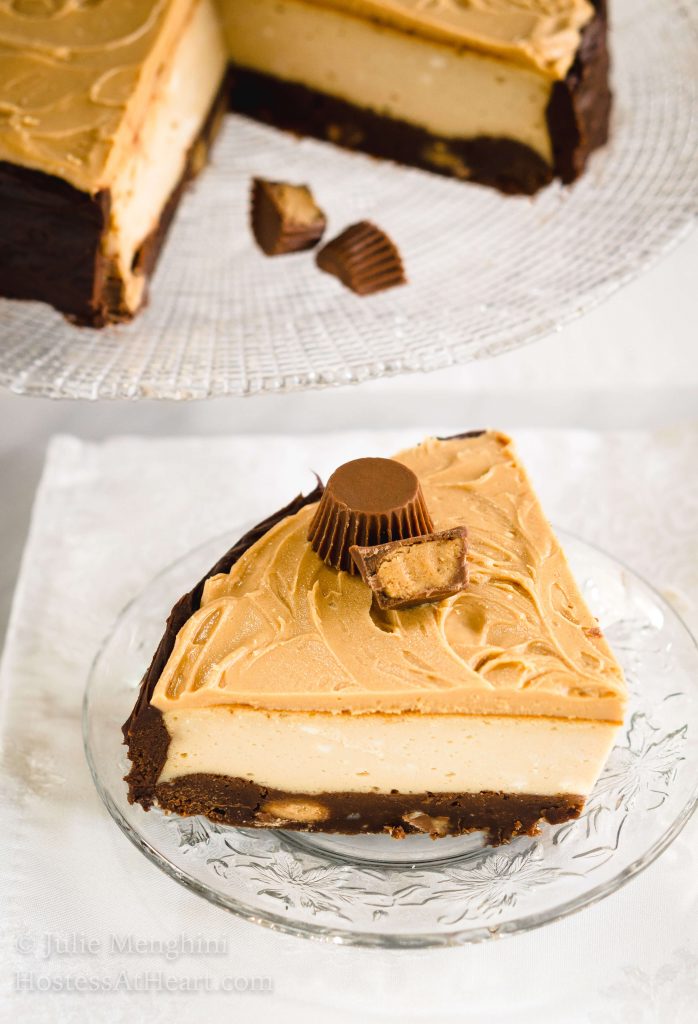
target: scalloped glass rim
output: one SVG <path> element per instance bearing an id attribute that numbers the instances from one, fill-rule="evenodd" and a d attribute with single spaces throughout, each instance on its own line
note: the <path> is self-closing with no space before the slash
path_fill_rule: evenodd
<path id="1" fill-rule="evenodd" d="M 105 748 L 93 733 L 100 723 L 95 720 L 94 706 L 102 659 L 122 626 L 154 588 L 178 574 L 193 561 L 204 569 L 228 545 L 231 533 L 200 546 L 159 573 L 140 595 L 127 604 L 94 658 L 83 703 L 83 735 L 87 761 L 99 795 L 120 829 L 147 858 L 172 878 L 210 902 L 250 922 L 301 937 L 347 945 L 390 948 L 421 948 L 455 946 L 535 929 L 576 912 L 605 898 L 649 866 L 672 842 L 687 823 L 698 804 L 698 753 L 693 750 L 693 784 L 686 785 L 692 763 L 686 763 L 679 774 L 687 791 L 675 815 L 653 842 L 624 863 L 620 870 L 601 883 L 541 911 L 523 914 L 509 920 L 448 930 L 384 933 L 293 919 L 293 915 L 284 916 L 270 909 L 228 896 L 195 878 L 182 864 L 177 850 L 162 854 L 148 834 L 151 823 L 159 819 L 170 824 L 206 822 L 202 819 L 184 819 L 153 811 L 142 815 L 140 828 L 127 818 L 129 810 L 120 776 L 116 782 L 106 779 L 104 763 L 99 764 Z M 649 605 L 645 608 L 647 623 L 633 620 L 617 642 L 625 670 L 630 671 L 624 659 L 639 656 L 640 666 L 650 648 L 633 646 L 634 630 L 639 636 L 654 619 L 673 631 L 667 647 L 676 657 L 677 639 L 684 645 L 682 669 L 692 689 L 663 697 L 685 697 L 690 728 L 698 727 L 698 701 L 695 688 L 698 677 L 698 644 L 678 614 L 651 585 L 616 559 L 565 531 L 556 530 L 579 577 L 585 566 L 605 566 L 622 584 L 639 587 Z M 351 858 L 339 847 L 334 853 L 331 848 L 332 837 L 324 837 L 322 848 L 313 844 L 313 835 L 282 833 L 284 850 L 326 861 L 330 865 L 352 866 Z M 480 852 L 466 849 L 452 857 L 416 859 L 417 872 L 453 868 Z M 556 846 L 559 836 L 571 827 L 578 830 L 587 816 L 591 816 L 604 806 L 602 785 L 601 799 L 592 797 L 582 820 L 555 827 L 545 826 L 543 836 Z M 597 592 L 593 574 L 585 579 L 585 595 L 604 626 L 606 596 Z M 413 866 L 410 861 L 374 858 L 369 854 L 356 865 L 410 872 Z M 522 859 L 542 843 L 523 837 L 499 849 Z M 246 838 L 250 832 L 252 845 L 273 830 L 215 829 L 223 835 Z M 634 692 L 629 736 L 636 716 L 645 717 L 640 693 Z M 132 685 L 124 692 L 125 702 L 119 713 L 125 718 L 136 696 Z M 667 793 L 675 783 L 679 763 L 686 760 L 682 754 L 666 777 Z M 672 736 L 682 732 L 684 741 L 689 723 L 673 728 Z M 625 817 L 618 827 L 615 854 L 619 850 L 618 841 Z M 492 853 L 491 847 L 483 849 L 482 857 Z M 605 581 L 613 591 L 611 575 Z M 664 797 L 655 807 L 664 806 Z M 173 603 L 180 593 L 172 593 Z"/>
<path id="2" fill-rule="evenodd" d="M 212 164 L 183 201 L 153 284 L 151 304 L 134 323 L 98 332 L 71 326 L 47 306 L 0 300 L 0 384 L 15 393 L 58 398 L 144 398 L 187 399 L 323 388 L 409 372 L 429 371 L 494 355 L 546 336 L 588 311 L 647 268 L 688 233 L 698 208 L 698 121 L 691 115 L 698 103 L 698 11 L 681 0 L 614 0 L 612 34 L 616 104 L 611 143 L 593 158 L 585 176 L 569 190 L 556 183 L 534 198 L 512 197 L 289 136 L 238 117 L 230 117 L 213 152 Z M 278 178 L 280 166 L 289 180 L 309 181 L 330 217 L 329 235 L 355 220 L 374 217 L 396 240 L 404 256 L 411 284 L 368 299 L 357 298 L 315 267 L 311 253 L 270 260 L 258 254 L 247 227 L 247 186 L 252 173 Z"/>

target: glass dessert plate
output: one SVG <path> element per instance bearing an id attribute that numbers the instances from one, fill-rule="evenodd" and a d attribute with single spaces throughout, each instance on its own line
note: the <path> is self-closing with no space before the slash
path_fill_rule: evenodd
<path id="1" fill-rule="evenodd" d="M 114 820 L 144 855 L 185 887 L 246 920 L 297 935 L 349 944 L 400 948 L 455 945 L 533 929 L 603 899 L 648 865 L 674 840 L 698 802 L 698 649 L 686 627 L 658 593 L 626 567 L 590 545 L 559 531 L 576 578 L 626 673 L 631 700 L 625 727 L 581 818 L 497 848 L 485 847 L 481 834 L 436 840 L 414 835 L 399 842 L 387 836 L 339 836 L 221 827 L 201 817 L 183 818 L 129 805 L 124 777 L 128 764 L 120 730 L 136 698 L 138 683 L 160 639 L 169 609 L 231 544 L 235 531 L 197 548 L 162 572 L 122 612 L 94 660 L 85 695 L 83 724 L 86 754 L 96 786 Z"/>
<path id="2" fill-rule="evenodd" d="M 687 231 L 698 206 L 698 119 L 692 116 L 698 101 L 698 9 L 686 0 L 613 0 L 611 5 L 615 103 L 611 144 L 593 158 L 585 176 L 570 189 L 554 184 L 534 198 L 502 196 L 493 191 L 341 151 L 329 145 L 298 139 L 239 117 L 229 117 L 210 163 L 182 204 L 152 286 L 150 305 L 134 323 L 98 331 L 73 327 L 46 305 L 0 300 L 0 385 L 21 394 L 76 398 L 196 398 L 286 391 L 343 384 L 404 372 L 429 370 L 492 355 L 547 335 L 589 309 L 653 262 Z M 359 298 L 316 269 L 312 253 L 268 259 L 255 248 L 247 223 L 249 186 L 252 175 L 308 183 L 329 217 L 328 239 L 355 220 L 373 219 L 391 234 L 404 256 L 410 284 L 369 298 Z"/>

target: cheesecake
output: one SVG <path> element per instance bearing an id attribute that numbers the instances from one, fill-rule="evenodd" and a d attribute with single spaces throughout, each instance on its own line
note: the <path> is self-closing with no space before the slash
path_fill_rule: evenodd
<path id="1" fill-rule="evenodd" d="M 583 170 L 589 153 L 606 141 L 610 106 L 605 0 L 439 0 L 430 4 L 415 0 L 97 0 L 89 3 L 35 2 L 0 5 L 0 296 L 49 302 L 76 322 L 96 326 L 130 318 L 143 306 L 158 254 L 184 188 L 203 164 L 225 107 L 279 127 L 445 175 L 491 185 L 504 192 L 532 194 L 555 178 L 571 183 Z"/>
<path id="2" fill-rule="evenodd" d="M 481 831 L 493 845 L 578 816 L 604 765 L 625 716 L 626 688 L 621 670 L 583 598 L 509 438 L 491 430 L 445 439 L 431 438 L 388 459 L 362 459 L 339 468 L 324 487 L 298 498 L 247 533 L 174 608 L 123 731 L 131 766 L 127 778 L 129 801 L 183 815 L 204 815 L 219 824 L 355 834 L 426 832 L 434 837 Z M 382 607 L 360 566 L 383 564 L 387 545 L 394 570 L 386 578 L 404 606 Z M 444 568 L 459 565 L 466 536 L 467 573 Z M 444 542 L 458 538 L 456 560 Z M 457 579 L 444 597 L 443 579 Z"/>
<path id="3" fill-rule="evenodd" d="M 426 3 L 421 0 L 221 0 L 221 12 L 232 69 L 232 107 L 274 125 L 438 173 L 487 184 L 506 192 L 532 194 L 555 177 L 571 183 L 582 171 L 590 152 L 607 141 L 609 106 L 606 0 L 438 0 Z"/>
<path id="4" fill-rule="evenodd" d="M 228 99 L 223 83 L 228 59 L 214 0 L 102 0 L 96 3 L 2 4 L 0 12 L 0 296 L 47 301 L 79 323 L 96 326 L 132 317 L 145 301 L 147 284 L 186 182 L 199 170 Z"/>

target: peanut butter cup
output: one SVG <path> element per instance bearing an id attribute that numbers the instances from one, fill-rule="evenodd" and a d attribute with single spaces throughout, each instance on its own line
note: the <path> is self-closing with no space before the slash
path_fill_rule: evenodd
<path id="1" fill-rule="evenodd" d="M 367 295 L 406 283 L 406 279 L 400 253 L 390 238 L 379 228 L 366 220 L 349 227 L 334 239 L 329 242 L 317 253 L 316 262 L 320 269 L 337 277 L 347 287 L 359 295 Z"/>
<path id="2" fill-rule="evenodd" d="M 315 552 L 330 566 L 356 575 L 357 568 L 348 550 L 353 546 L 371 546 L 431 533 L 433 526 L 417 477 L 408 467 L 392 459 L 376 458 L 362 458 L 343 464 L 330 477 L 309 528 L 308 539 Z"/>
<path id="3" fill-rule="evenodd" d="M 373 546 L 352 546 L 350 553 L 365 582 L 372 590 L 378 606 L 385 610 L 410 607 L 425 603 L 436 602 L 465 590 L 468 578 L 466 558 L 467 550 L 467 531 L 465 527 L 456 527 L 443 531 Z"/>
<path id="4" fill-rule="evenodd" d="M 306 250 L 316 245 L 323 235 L 326 225 L 325 215 L 316 203 L 309 188 L 304 185 L 295 185 L 255 178 L 252 185 L 250 214 L 252 230 L 256 241 L 266 255 L 271 256 Z"/>

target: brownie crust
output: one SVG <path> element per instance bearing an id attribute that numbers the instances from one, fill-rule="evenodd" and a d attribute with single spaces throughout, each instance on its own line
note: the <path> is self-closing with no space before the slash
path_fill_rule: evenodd
<path id="1" fill-rule="evenodd" d="M 233 67 L 230 100 L 232 110 L 301 136 L 311 136 L 336 145 L 450 177 L 457 177 L 492 186 L 507 194 L 533 194 L 552 180 L 551 168 L 533 149 L 509 139 L 485 137 L 445 140 L 409 123 L 386 117 L 296 83 L 282 81 L 255 71 Z"/>
<path id="2" fill-rule="evenodd" d="M 111 202 L 108 189 L 91 195 L 50 174 L 0 161 L 0 297 L 48 302 L 75 323 L 95 327 L 129 319 L 134 315 L 125 307 L 122 281 L 116 269 L 102 252 L 101 243 L 110 218 Z M 163 209 L 158 225 L 144 241 L 134 258 L 133 266 L 147 278 L 151 276 L 175 213 L 187 185 L 205 164 L 208 151 L 222 120 L 227 104 L 228 86 L 226 82 L 221 88 L 195 142 L 190 149 L 182 176 Z"/>
<path id="3" fill-rule="evenodd" d="M 565 79 L 555 84 L 547 111 L 547 121 L 553 147 L 554 163 L 552 167 L 530 147 L 509 139 L 484 136 L 466 139 L 443 139 L 411 124 L 386 117 L 295 83 L 281 81 L 258 72 L 232 66 L 230 98 L 232 110 L 294 133 L 312 136 L 347 148 L 452 177 L 466 178 L 510 194 L 533 194 L 557 177 L 568 184 L 581 175 L 591 152 L 607 141 L 611 99 L 608 78 L 607 20 L 605 0 L 595 0 L 596 16 L 584 29 L 576 58 Z"/>
<path id="4" fill-rule="evenodd" d="M 338 792 L 315 794 L 295 794 L 260 786 L 248 780 L 203 773 L 185 776 L 155 786 L 155 796 L 161 808 L 182 815 L 204 815 L 214 822 L 236 827 L 278 827 L 296 831 L 351 834 L 374 834 L 386 832 L 396 838 L 411 834 L 428 834 L 434 839 L 449 835 L 460 835 L 475 831 L 486 831 L 490 845 L 500 845 L 521 834 L 536 835 L 540 819 L 555 824 L 578 817 L 584 805 L 584 797 L 569 794 L 545 795 L 484 792 L 476 793 L 427 793 L 421 794 Z"/>

